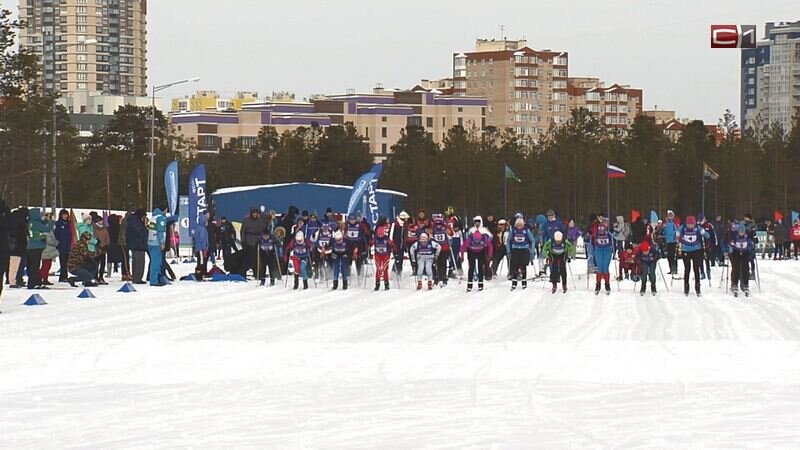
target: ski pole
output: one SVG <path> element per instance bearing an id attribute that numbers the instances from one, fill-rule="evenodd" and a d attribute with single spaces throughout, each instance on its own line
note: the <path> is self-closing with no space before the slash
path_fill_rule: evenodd
<path id="1" fill-rule="evenodd" d="M 662 277 L 662 279 L 665 285 L 665 289 L 667 290 L 668 294 L 670 290 L 668 285 L 666 281 L 666 277 L 665 276 L 662 268 L 658 261 L 656 264 L 657 264 L 659 271 Z"/>
<path id="2" fill-rule="evenodd" d="M 571 262 L 569 262 L 568 261 L 567 266 L 569 273 L 571 281 L 572 279 L 573 289 L 577 289 L 574 275 L 573 274 L 571 267 Z"/>
<path id="3" fill-rule="evenodd" d="M 758 265 L 757 259 L 756 257 L 755 266 L 755 275 L 757 286 L 759 290 L 759 293 L 761 293 L 760 276 L 759 266 Z"/>

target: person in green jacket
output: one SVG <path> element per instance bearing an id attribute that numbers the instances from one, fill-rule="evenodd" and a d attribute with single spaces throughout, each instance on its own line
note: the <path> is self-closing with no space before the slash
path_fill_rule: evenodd
<path id="1" fill-rule="evenodd" d="M 28 234 L 27 253 L 26 251 L 28 279 L 27 289 L 44 289 L 48 288 L 43 284 L 40 274 L 42 254 L 47 245 L 47 234 L 53 230 L 52 224 L 43 216 L 43 211 L 38 208 L 32 208 L 29 212 Z"/>
<path id="2" fill-rule="evenodd" d="M 77 223 L 76 227 L 78 236 L 82 236 L 85 231 L 91 234 L 91 238 L 88 244 L 88 250 L 91 252 L 95 252 L 98 241 L 96 237 L 94 232 L 93 221 L 93 217 L 90 215 L 82 214 L 82 222 Z"/>
<path id="3" fill-rule="evenodd" d="M 552 284 L 552 291 L 553 295 L 557 291 L 558 281 L 561 280 L 563 292 L 567 293 L 567 265 L 575 255 L 575 249 L 572 243 L 564 238 L 562 231 L 556 231 L 552 239 L 546 242 L 542 252 L 550 265 L 550 281 Z"/>

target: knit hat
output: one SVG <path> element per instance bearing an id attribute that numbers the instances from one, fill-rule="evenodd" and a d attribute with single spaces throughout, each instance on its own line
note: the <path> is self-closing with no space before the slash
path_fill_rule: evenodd
<path id="1" fill-rule="evenodd" d="M 303 231 L 297 231 L 295 238 L 298 242 L 303 242 L 304 240 L 304 235 Z"/>
<path id="2" fill-rule="evenodd" d="M 518 228 L 521 228 L 525 226 L 525 224 L 524 220 L 520 217 L 521 218 L 517 218 L 515 222 L 515 226 Z"/>
<path id="3" fill-rule="evenodd" d="M 563 237 L 563 233 L 560 231 L 556 231 L 554 234 L 554 240 L 558 242 L 562 241 Z"/>
<path id="4" fill-rule="evenodd" d="M 406 220 L 410 218 L 409 214 L 405 211 L 403 209 L 398 216 L 398 217 L 403 220 Z"/>
<path id="5" fill-rule="evenodd" d="M 737 230 L 738 234 L 743 235 L 746 233 L 746 227 L 744 223 L 739 223 L 737 226 Z"/>
<path id="6" fill-rule="evenodd" d="M 696 225 L 697 221 L 695 217 L 696 216 L 687 216 L 686 220 L 686 224 L 689 225 Z"/>
<path id="7" fill-rule="evenodd" d="M 337 240 L 342 240 L 343 238 L 343 234 L 342 232 L 337 230 L 334 234 L 334 238 Z"/>
<path id="8" fill-rule="evenodd" d="M 643 241 L 640 245 L 640 249 L 642 253 L 648 253 L 650 250 L 650 243 L 647 241 Z"/>
<path id="9" fill-rule="evenodd" d="M 428 234 L 426 233 L 422 233 L 419 237 L 420 240 L 428 240 Z"/>

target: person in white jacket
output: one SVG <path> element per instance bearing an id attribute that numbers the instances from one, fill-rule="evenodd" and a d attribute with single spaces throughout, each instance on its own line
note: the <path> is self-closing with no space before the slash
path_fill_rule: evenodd
<path id="1" fill-rule="evenodd" d="M 434 278 L 433 269 L 434 261 L 436 261 L 441 251 L 441 248 L 438 243 L 431 241 L 426 233 L 422 233 L 419 237 L 418 241 L 411 246 L 410 253 L 411 257 L 416 266 L 417 290 L 421 290 L 423 276 L 427 276 L 427 286 L 430 291 L 433 287 L 433 282 Z"/>

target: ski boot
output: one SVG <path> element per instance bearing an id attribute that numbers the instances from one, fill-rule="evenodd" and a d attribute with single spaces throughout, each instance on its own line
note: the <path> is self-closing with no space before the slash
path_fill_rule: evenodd
<path id="1" fill-rule="evenodd" d="M 390 291 L 390 282 L 387 280 L 385 280 L 384 283 L 384 290 L 388 291 L 389 289 Z"/>
<path id="2" fill-rule="evenodd" d="M 610 285 L 607 281 L 605 284 L 605 293 L 606 295 L 610 295 L 611 291 Z"/>
<path id="3" fill-rule="evenodd" d="M 304 279 L 303 282 L 303 290 L 307 290 L 309 286 L 308 284 L 308 280 L 306 279 Z"/>
<path id="4" fill-rule="evenodd" d="M 744 287 L 743 290 L 745 297 L 749 297 L 750 295 L 749 287 Z"/>
<path id="5" fill-rule="evenodd" d="M 259 283 L 259 286 L 265 286 L 266 282 L 266 279 L 261 279 Z"/>
<path id="6" fill-rule="evenodd" d="M 737 286 L 734 286 L 732 289 L 733 296 L 736 298 L 738 298 L 739 291 Z"/>
<path id="7" fill-rule="evenodd" d="M 379 291 L 380 287 L 380 283 L 381 282 L 377 281 L 375 283 L 374 291 Z"/>
<path id="8" fill-rule="evenodd" d="M 270 287 L 274 286 L 275 284 L 275 278 L 271 278 L 270 281 Z"/>
<path id="9" fill-rule="evenodd" d="M 562 283 L 562 293 L 566 294 L 567 292 L 567 287 L 566 283 Z"/>
<path id="10" fill-rule="evenodd" d="M 512 293 L 517 287 L 517 281 L 515 278 L 514 280 L 512 280 L 511 289 Z"/>
<path id="11" fill-rule="evenodd" d="M 334 291 L 338 289 L 338 279 L 334 280 L 333 279 L 332 286 L 332 290 L 334 290 Z"/>
<path id="12" fill-rule="evenodd" d="M 347 290 L 348 288 L 348 279 L 344 279 L 342 283 L 342 290 Z"/>
<path id="13" fill-rule="evenodd" d="M 557 283 L 552 283 L 552 285 L 551 294 L 555 294 L 557 290 Z"/>
<path id="14" fill-rule="evenodd" d="M 478 292 L 483 291 L 484 287 L 484 284 L 482 283 L 478 283 Z"/>
<path id="15" fill-rule="evenodd" d="M 433 282 L 430 280 L 428 280 L 427 285 L 428 290 L 432 290 L 433 288 Z"/>
<path id="16" fill-rule="evenodd" d="M 422 282 L 420 279 L 417 283 L 417 291 L 422 290 Z"/>
<path id="17" fill-rule="evenodd" d="M 473 284 L 472 282 L 468 282 L 467 285 L 466 292 L 471 292 L 473 288 Z"/>
<path id="18" fill-rule="evenodd" d="M 651 294 L 652 296 L 656 296 L 657 295 L 657 291 L 655 286 L 652 286 L 651 289 Z"/>
<path id="19" fill-rule="evenodd" d="M 596 282 L 595 291 L 594 290 L 595 295 L 599 295 L 601 288 L 601 284 L 598 280 L 598 282 Z"/>
<path id="20" fill-rule="evenodd" d="M 294 276 L 293 290 L 297 290 L 299 287 L 299 276 L 297 275 Z"/>
<path id="21" fill-rule="evenodd" d="M 522 290 L 525 290 L 527 287 L 527 280 L 522 280 L 521 285 Z"/>
<path id="22" fill-rule="evenodd" d="M 639 296 L 644 296 L 646 292 L 646 289 L 641 289 L 639 293 L 641 295 Z"/>

